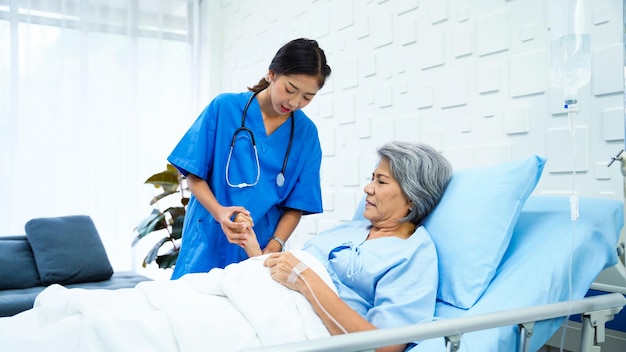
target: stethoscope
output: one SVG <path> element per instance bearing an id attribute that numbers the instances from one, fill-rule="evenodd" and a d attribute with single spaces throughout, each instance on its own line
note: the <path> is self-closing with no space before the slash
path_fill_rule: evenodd
<path id="1" fill-rule="evenodd" d="M 242 115 L 241 126 L 234 133 L 231 141 L 229 154 L 226 165 L 225 175 L 228 186 L 238 188 L 252 187 L 258 184 L 260 177 L 260 166 L 257 148 L 253 132 L 245 126 L 245 119 L 248 108 L 254 98 L 262 89 L 253 93 L 244 108 Z M 251 183 L 242 182 L 244 183 L 234 184 L 229 181 L 229 167 L 236 139 L 238 133 L 243 132 L 248 134 L 251 138 L 253 150 L 256 161 L 257 172 L 255 181 Z M 278 187 L 283 187 L 285 180 L 285 172 L 288 159 L 294 136 L 294 122 L 293 111 L 290 115 L 291 126 L 290 136 L 287 149 L 285 154 L 281 171 L 276 175 L 276 183 Z"/>

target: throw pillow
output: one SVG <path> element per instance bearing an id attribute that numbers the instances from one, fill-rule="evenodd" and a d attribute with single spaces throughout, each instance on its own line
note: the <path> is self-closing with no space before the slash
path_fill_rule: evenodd
<path id="1" fill-rule="evenodd" d="M 25 226 L 26 234 L 31 245 L 41 280 L 44 285 L 57 284 L 69 284 L 85 282 L 95 282 L 109 279 L 114 273 L 99 235 L 91 218 L 85 215 L 76 215 L 50 218 L 39 218 L 28 221 Z"/>

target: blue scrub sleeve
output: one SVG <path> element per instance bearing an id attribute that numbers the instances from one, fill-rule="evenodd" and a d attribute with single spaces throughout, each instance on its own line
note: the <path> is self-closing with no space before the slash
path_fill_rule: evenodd
<path id="1" fill-rule="evenodd" d="M 216 106 L 217 97 L 202 112 L 172 151 L 167 160 L 179 170 L 179 172 L 185 176 L 192 174 L 206 180 L 210 171 L 208 166 L 213 164 L 213 156 L 215 152 L 215 140 L 217 115 Z"/>

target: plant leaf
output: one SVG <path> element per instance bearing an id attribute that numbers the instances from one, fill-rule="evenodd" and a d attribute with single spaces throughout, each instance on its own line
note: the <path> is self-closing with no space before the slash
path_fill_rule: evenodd
<path id="1" fill-rule="evenodd" d="M 161 239 L 150 249 L 143 261 L 142 266 L 145 268 L 147 264 L 149 264 L 155 260 L 161 247 L 165 242 L 169 241 L 169 237 L 165 237 Z"/>
<path id="2" fill-rule="evenodd" d="M 163 187 L 164 192 L 169 192 L 174 191 L 178 188 L 180 184 L 179 185 L 178 171 L 167 170 L 155 174 L 148 178 L 144 183 L 147 184 L 152 184 L 155 188 Z"/>
<path id="3" fill-rule="evenodd" d="M 184 221 L 185 217 L 184 214 L 173 218 L 173 220 L 171 232 L 171 238 L 174 239 L 182 239 Z"/>
<path id="4" fill-rule="evenodd" d="M 154 208 L 150 215 L 139 224 L 135 229 L 138 234 L 133 240 L 131 246 L 134 246 L 141 238 L 145 237 L 149 233 L 167 228 L 167 223 L 165 219 L 165 214 L 160 212 Z"/>
<path id="5" fill-rule="evenodd" d="M 156 203 L 160 200 L 172 194 L 178 193 L 178 191 L 176 189 L 172 190 L 166 190 L 164 187 L 164 192 L 158 195 L 151 199 L 150 204 L 150 205 L 154 205 Z"/>
<path id="6" fill-rule="evenodd" d="M 172 164 L 168 163 L 166 166 L 166 170 L 169 171 L 178 173 L 178 169 L 174 166 Z"/>
<path id="7" fill-rule="evenodd" d="M 179 252 L 178 249 L 171 249 L 166 253 L 162 255 L 160 255 L 156 258 L 156 262 L 159 266 L 159 268 L 164 269 L 166 269 L 174 266 L 177 260 Z"/>

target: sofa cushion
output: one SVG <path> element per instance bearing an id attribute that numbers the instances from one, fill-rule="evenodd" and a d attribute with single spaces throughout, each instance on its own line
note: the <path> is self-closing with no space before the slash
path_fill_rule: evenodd
<path id="1" fill-rule="evenodd" d="M 112 276 L 113 270 L 99 235 L 91 218 L 85 215 L 68 216 L 47 218 L 39 218 L 28 221 L 25 226 L 26 234 L 31 245 L 41 281 L 46 286 L 54 283 L 67 284 L 107 280 Z"/>
<path id="2" fill-rule="evenodd" d="M 0 238 L 0 290 L 13 289 L 19 289 L 40 286 L 41 282 L 34 257 L 30 246 L 26 236 L 12 236 L 10 237 L 4 237 Z"/>
<path id="3" fill-rule="evenodd" d="M 34 302 L 38 294 L 46 288 L 46 286 L 37 286 L 28 288 L 0 290 L 0 317 L 12 316 L 29 309 L 33 308 Z"/>

